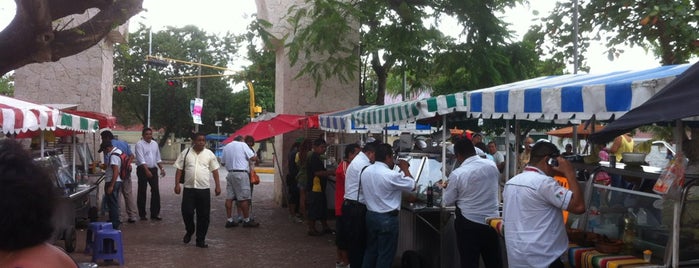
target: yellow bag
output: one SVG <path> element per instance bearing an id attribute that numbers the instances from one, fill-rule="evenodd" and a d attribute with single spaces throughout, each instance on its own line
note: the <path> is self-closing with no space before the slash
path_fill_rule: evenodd
<path id="1" fill-rule="evenodd" d="M 322 192 L 322 189 L 320 179 L 318 176 L 314 176 L 313 180 L 312 191 L 313 192 Z"/>

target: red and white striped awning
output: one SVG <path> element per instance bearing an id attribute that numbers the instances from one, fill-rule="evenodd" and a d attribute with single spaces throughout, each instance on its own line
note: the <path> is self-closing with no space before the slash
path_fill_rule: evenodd
<path id="1" fill-rule="evenodd" d="M 4 96 L 0 96 L 0 127 L 3 133 L 9 133 L 13 134 L 30 131 L 41 130 L 55 130 L 60 117 L 60 110 L 46 106 L 24 101 L 9 97 Z"/>

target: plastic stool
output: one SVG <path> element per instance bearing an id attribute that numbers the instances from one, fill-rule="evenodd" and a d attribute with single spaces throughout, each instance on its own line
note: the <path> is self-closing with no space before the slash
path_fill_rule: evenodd
<path id="1" fill-rule="evenodd" d="M 94 244 L 96 232 L 99 230 L 108 229 L 113 229 L 113 226 L 111 222 L 91 222 L 88 226 L 86 237 L 85 250 L 83 251 L 87 254 L 94 252 Z"/>
<path id="2" fill-rule="evenodd" d="M 94 243 L 94 251 L 92 257 L 92 262 L 96 262 L 97 259 L 106 260 L 117 260 L 120 265 L 124 265 L 122 235 L 120 230 L 108 229 L 101 230 L 97 230 Z"/>

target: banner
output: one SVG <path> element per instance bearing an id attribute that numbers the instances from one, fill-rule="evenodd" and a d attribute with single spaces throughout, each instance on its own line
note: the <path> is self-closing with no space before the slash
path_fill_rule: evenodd
<path id="1" fill-rule="evenodd" d="M 191 112 L 194 124 L 198 124 L 201 125 L 202 123 L 201 117 L 203 106 L 203 99 L 199 98 L 194 98 L 196 99 L 191 100 L 190 104 Z"/>

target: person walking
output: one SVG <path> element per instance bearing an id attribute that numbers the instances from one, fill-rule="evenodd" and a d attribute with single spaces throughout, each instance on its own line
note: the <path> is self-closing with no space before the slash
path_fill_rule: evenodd
<path id="1" fill-rule="evenodd" d="M 459 251 L 461 267 L 478 267 L 481 256 L 486 267 L 503 267 L 498 235 L 495 230 L 486 224 L 485 219 L 491 217 L 499 217 L 498 210 L 499 205 L 498 196 L 498 185 L 500 172 L 492 160 L 482 158 L 477 155 L 473 144 L 466 137 L 455 141 L 454 149 L 457 160 L 461 165 L 450 174 L 447 183 L 443 184 L 444 189 L 443 202 L 445 206 L 456 206 L 454 227 L 457 238 L 456 242 Z"/>
<path id="2" fill-rule="evenodd" d="M 202 133 L 196 133 L 193 140 L 194 144 L 192 148 L 188 148 L 181 152 L 174 164 L 176 168 L 174 194 L 182 194 L 181 210 L 186 232 L 183 238 L 184 244 L 189 243 L 196 228 L 196 246 L 202 248 L 208 248 L 205 239 L 208 229 L 210 221 L 210 209 L 211 205 L 210 188 L 210 178 L 212 175 L 215 185 L 214 194 L 219 197 L 221 190 L 218 169 L 220 166 L 215 154 L 210 150 L 205 148 L 206 142 L 206 135 Z M 184 183 L 181 187 L 179 182 L 184 174 Z M 196 213 L 196 224 L 194 219 Z"/>
<path id="3" fill-rule="evenodd" d="M 131 165 L 135 157 L 128 144 L 124 141 L 116 139 L 112 132 L 108 130 L 100 132 L 102 142 L 110 142 L 117 148 L 127 155 L 127 163 L 122 163 L 122 165 L 127 165 L 128 172 L 126 177 L 121 178 L 122 182 L 122 186 L 121 193 L 123 197 L 125 210 L 128 223 L 135 223 L 138 216 L 136 205 L 132 192 Z M 104 163 L 108 163 L 109 156 L 106 151 L 104 154 Z"/>
<path id="4" fill-rule="evenodd" d="M 225 226 L 227 228 L 231 228 L 239 225 L 232 216 L 233 202 L 236 199 L 237 206 L 242 210 L 243 218 L 243 227 L 258 227 L 259 223 L 250 218 L 249 202 L 251 198 L 250 179 L 249 180 L 250 166 L 250 161 L 256 161 L 257 157 L 247 144 L 239 140 L 235 140 L 224 146 L 223 151 L 222 161 L 229 173 L 226 177 L 227 187 L 227 195 L 225 204 L 227 220 Z"/>
<path id="5" fill-rule="evenodd" d="M 56 207 L 59 199 L 56 188 L 47 171 L 36 164 L 32 159 L 28 151 L 24 149 L 20 143 L 13 139 L 1 139 L 0 144 L 0 205 L 0 210 L 5 213 L 0 221 L 0 267 L 38 267 L 77 268 L 78 264 L 62 249 L 50 243 L 54 229 L 53 222 L 50 220 L 57 211 Z"/>
<path id="6" fill-rule="evenodd" d="M 138 212 L 141 220 L 149 220 L 146 216 L 146 212 L 147 186 L 151 187 L 150 217 L 154 220 L 163 220 L 160 216 L 160 199 L 158 169 L 160 172 L 160 176 L 163 177 L 166 175 L 163 167 L 158 143 L 153 140 L 152 128 L 144 128 L 142 131 L 142 139 L 138 141 L 135 147 L 138 183 L 137 202 Z"/>
<path id="7" fill-rule="evenodd" d="M 101 142 L 98 152 L 106 152 L 109 156 L 109 162 L 107 162 L 105 172 L 105 183 L 104 190 L 106 199 L 105 202 L 106 202 L 109 214 L 109 219 L 112 224 L 113 229 L 120 229 L 120 224 L 119 199 L 118 199 L 120 190 L 122 186 L 122 181 L 120 177 L 121 159 L 119 155 L 123 153 L 122 151 L 112 145 L 112 142 Z"/>
<path id="8" fill-rule="evenodd" d="M 515 176 L 506 183 L 504 191 L 503 223 L 506 229 L 505 234 L 505 241 L 509 267 L 564 267 L 560 257 L 568 248 L 568 240 L 561 210 L 563 209 L 575 214 L 581 214 L 585 212 L 585 206 L 582 190 L 577 181 L 573 167 L 566 159 L 560 156 L 560 152 L 554 144 L 546 141 L 540 141 L 535 144 L 531 150 L 531 157 L 528 165 L 523 172 Z M 567 180 L 569 189 L 564 188 L 552 176 L 557 175 L 563 175 Z"/>
<path id="9" fill-rule="evenodd" d="M 399 228 L 398 216 L 401 203 L 401 194 L 405 191 L 412 191 L 415 187 L 415 182 L 409 170 L 409 163 L 404 160 L 400 160 L 398 165 L 402 174 L 394 170 L 393 150 L 389 144 L 382 144 L 377 146 L 376 153 L 376 162 L 368 167 L 360 177 L 361 189 L 365 198 L 367 209 L 366 217 L 367 243 L 362 267 L 367 268 L 371 267 L 382 268 L 391 268 L 397 247 Z"/>
<path id="10" fill-rule="evenodd" d="M 374 162 L 377 143 L 367 143 L 359 154 L 350 162 L 345 175 L 345 188 L 344 201 L 342 205 L 342 212 L 343 218 L 347 226 L 344 230 L 339 230 L 344 233 L 347 238 L 347 248 L 350 267 L 362 267 L 362 264 L 366 247 L 366 207 L 363 194 L 359 191 L 360 185 L 360 176 L 365 168 Z"/>

